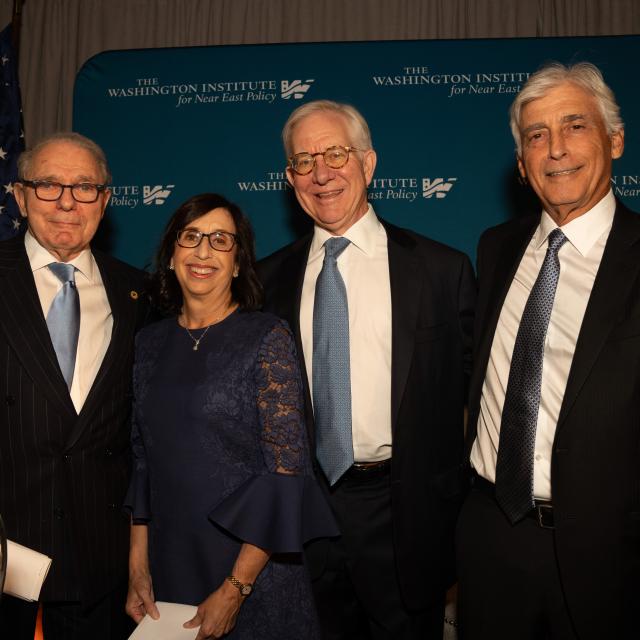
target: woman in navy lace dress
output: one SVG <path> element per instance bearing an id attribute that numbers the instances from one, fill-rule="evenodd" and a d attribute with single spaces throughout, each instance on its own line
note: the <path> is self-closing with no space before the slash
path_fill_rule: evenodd
<path id="1" fill-rule="evenodd" d="M 186 201 L 169 221 L 157 257 L 152 297 L 171 317 L 146 328 L 138 335 L 134 375 L 135 419 L 132 434 L 134 469 L 127 501 L 132 517 L 128 613 L 138 622 L 147 613 L 157 618 L 156 600 L 198 605 L 198 613 L 185 626 L 199 629 L 197 639 L 227 637 L 235 639 L 318 638 L 312 595 L 301 552 L 306 540 L 337 533 L 330 512 L 311 473 L 303 417 L 301 383 L 292 337 L 285 323 L 273 316 L 256 311 L 261 302 L 261 289 L 254 271 L 253 236 L 248 221 L 237 207 L 216 194 L 202 194 Z"/>

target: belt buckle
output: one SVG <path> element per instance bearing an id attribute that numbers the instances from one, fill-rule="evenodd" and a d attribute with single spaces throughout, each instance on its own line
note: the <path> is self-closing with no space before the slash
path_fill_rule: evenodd
<path id="1" fill-rule="evenodd" d="M 538 523 L 541 528 L 548 529 L 555 529 L 554 520 L 554 514 L 552 505 L 539 504 L 535 506 L 537 514 Z"/>

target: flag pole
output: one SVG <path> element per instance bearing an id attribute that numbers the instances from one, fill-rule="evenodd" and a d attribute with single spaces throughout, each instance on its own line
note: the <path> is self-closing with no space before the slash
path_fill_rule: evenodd
<path id="1" fill-rule="evenodd" d="M 17 59 L 19 53 L 20 33 L 21 23 L 21 19 L 23 0 L 13 0 L 13 6 L 12 19 L 11 23 L 12 27 L 11 31 L 12 35 L 12 47 Z"/>

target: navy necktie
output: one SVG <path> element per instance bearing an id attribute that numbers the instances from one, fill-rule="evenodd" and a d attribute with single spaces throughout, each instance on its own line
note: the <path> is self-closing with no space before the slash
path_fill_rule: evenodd
<path id="1" fill-rule="evenodd" d="M 352 420 L 351 396 L 349 331 L 349 315 L 345 285 L 337 267 L 337 259 L 350 242 L 347 238 L 335 237 L 325 241 L 325 256 L 322 269 L 316 281 L 313 315 L 313 403 L 316 432 L 316 456 L 331 486 L 335 484 L 352 464 L 354 460 L 351 424 Z"/>
<path id="2" fill-rule="evenodd" d="M 559 228 L 549 234 L 547 251 L 540 271 L 531 291 L 522 315 L 513 351 L 501 422 L 496 472 L 496 500 L 512 523 L 518 522 L 534 507 L 533 486 L 533 464 L 537 423 L 540 398 L 545 339 L 553 305 L 560 271 L 558 252 L 567 239 Z"/>
<path id="3" fill-rule="evenodd" d="M 50 263 L 49 268 L 62 283 L 62 287 L 54 299 L 49 310 L 46 321 L 62 373 L 69 389 L 71 388 L 74 372 L 80 324 L 80 303 L 75 281 L 75 268 L 72 264 L 60 263 Z"/>

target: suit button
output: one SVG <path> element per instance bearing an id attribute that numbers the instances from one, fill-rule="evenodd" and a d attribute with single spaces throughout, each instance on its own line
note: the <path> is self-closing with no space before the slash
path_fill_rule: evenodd
<path id="1" fill-rule="evenodd" d="M 64 510 L 60 507 L 56 507 L 53 511 L 54 515 L 57 519 L 63 519 L 65 516 Z"/>
<path id="2" fill-rule="evenodd" d="M 13 395 L 9 394 L 7 394 L 5 399 L 8 406 L 11 406 L 15 405 L 15 398 Z"/>
<path id="3" fill-rule="evenodd" d="M 72 456 L 68 454 L 66 454 L 63 456 L 63 460 L 68 463 L 71 462 Z"/>
<path id="4" fill-rule="evenodd" d="M 104 454 L 106 458 L 112 457 L 113 453 L 112 450 L 107 448 Z"/>

